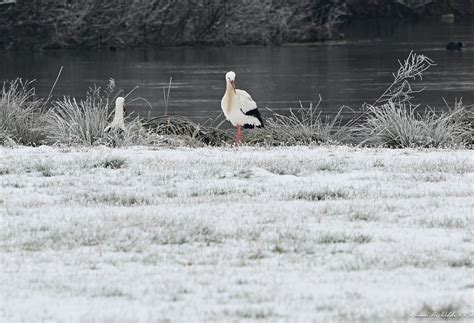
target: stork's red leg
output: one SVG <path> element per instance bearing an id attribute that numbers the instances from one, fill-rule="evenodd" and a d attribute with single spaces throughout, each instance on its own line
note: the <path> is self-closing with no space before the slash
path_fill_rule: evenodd
<path id="1" fill-rule="evenodd" d="M 241 139 L 241 127 L 240 125 L 236 126 L 238 127 L 237 134 L 235 140 L 235 145 L 238 145 Z"/>

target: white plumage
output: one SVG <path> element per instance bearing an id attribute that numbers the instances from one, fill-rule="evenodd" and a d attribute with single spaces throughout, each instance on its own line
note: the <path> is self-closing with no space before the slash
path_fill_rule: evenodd
<path id="1" fill-rule="evenodd" d="M 234 127 L 235 125 L 238 129 L 237 135 L 235 140 L 236 144 L 241 140 L 241 127 L 248 128 L 263 127 L 263 121 L 257 107 L 256 103 L 248 92 L 236 88 L 235 83 L 236 74 L 231 71 L 226 74 L 226 91 L 221 102 L 221 107 L 227 120 L 231 122 Z"/>
<path id="2" fill-rule="evenodd" d="M 120 130 L 118 129 L 125 131 L 124 118 L 124 114 L 125 110 L 124 106 L 125 100 L 123 97 L 119 97 L 116 99 L 115 106 L 115 111 L 114 118 L 111 124 L 107 126 L 104 130 L 106 132 L 110 130 Z"/>

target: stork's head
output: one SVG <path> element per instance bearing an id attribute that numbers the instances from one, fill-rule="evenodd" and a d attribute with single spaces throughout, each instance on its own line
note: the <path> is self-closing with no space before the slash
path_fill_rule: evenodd
<path id="1" fill-rule="evenodd" d="M 236 89 L 235 82 L 236 75 L 235 72 L 231 71 L 229 71 L 226 75 L 226 82 L 231 85 L 235 93 L 236 93 Z"/>
<path id="2" fill-rule="evenodd" d="M 124 105 L 125 101 L 126 100 L 122 97 L 117 97 L 115 104 L 116 112 L 122 112 L 124 115 L 126 112 L 126 110 Z"/>

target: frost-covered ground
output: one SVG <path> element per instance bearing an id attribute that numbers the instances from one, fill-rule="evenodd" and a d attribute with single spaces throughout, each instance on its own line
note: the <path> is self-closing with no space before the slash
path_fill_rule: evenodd
<path id="1" fill-rule="evenodd" d="M 187 321 L 236 321 L 250 319 L 321 322 L 357 320 L 378 322 L 405 321 L 419 312 L 454 310 L 458 313 L 472 313 L 474 301 L 473 152 L 466 150 L 395 150 L 336 147 L 250 148 L 156 149 L 136 147 L 127 149 L 94 148 L 74 149 L 40 148 L 0 148 L 0 321 L 122 322 Z"/>

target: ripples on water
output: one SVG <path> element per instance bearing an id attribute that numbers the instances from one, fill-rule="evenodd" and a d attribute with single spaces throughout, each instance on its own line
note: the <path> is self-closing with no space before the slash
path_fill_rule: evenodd
<path id="1" fill-rule="evenodd" d="M 474 21 L 462 21 L 455 24 L 445 24 L 435 21 L 411 24 L 387 24 L 382 22 L 355 24 L 346 33 L 348 41 L 276 47 L 181 48 L 155 49 L 130 49 L 113 52 L 105 50 L 80 50 L 33 52 L 0 52 L 0 75 L 3 80 L 12 79 L 18 76 L 28 79 L 35 79 L 38 95 L 47 95 L 61 65 L 64 65 L 64 71 L 55 90 L 55 96 L 68 95 L 82 97 L 87 88 L 95 83 L 104 85 L 110 77 L 115 78 L 117 87 L 128 91 L 139 85 L 132 97 L 141 96 L 149 100 L 154 108 L 150 111 L 144 102 L 136 101 L 130 108 L 143 116 L 163 114 L 163 87 L 167 86 L 169 78 L 173 77 L 169 110 L 170 114 L 183 115 L 201 122 L 220 113 L 220 100 L 225 88 L 224 75 L 230 69 L 237 73 L 237 86 L 249 91 L 261 108 L 267 107 L 276 112 L 285 112 L 291 107 L 298 107 L 300 101 L 304 104 L 318 100 L 319 93 L 323 98 L 324 113 L 335 114 L 343 104 L 357 110 L 363 102 L 371 102 L 378 97 L 392 80 L 392 73 L 398 69 L 397 60 L 405 58 L 411 50 L 427 55 L 437 63 L 418 86 L 428 88 L 417 98 L 419 102 L 438 108 L 444 106 L 443 96 L 449 103 L 462 96 L 467 104 L 474 104 L 474 44 L 470 44 L 474 29 Z M 448 41 L 464 41 L 468 47 L 461 52 L 448 52 L 443 48 Z"/>

